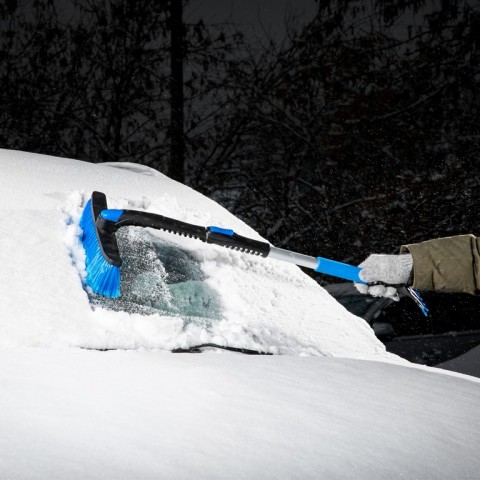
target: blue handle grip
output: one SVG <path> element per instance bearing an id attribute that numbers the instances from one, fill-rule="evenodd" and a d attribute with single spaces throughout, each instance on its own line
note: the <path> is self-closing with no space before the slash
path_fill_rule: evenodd
<path id="1" fill-rule="evenodd" d="M 209 226 L 211 227 L 208 227 L 212 233 L 217 233 L 228 236 L 233 237 L 234 233 L 235 233 L 234 230 L 230 229 L 227 229 L 219 227 L 213 226 Z"/>
<path id="2" fill-rule="evenodd" d="M 314 270 L 317 272 L 330 275 L 363 284 L 367 283 L 360 278 L 359 274 L 362 269 L 359 267 L 328 259 L 321 257 L 317 257 L 318 261 L 318 265 Z"/>
<path id="3" fill-rule="evenodd" d="M 105 209 L 100 212 L 100 216 L 104 219 L 108 221 L 115 222 L 117 222 L 124 212 L 124 210 L 112 209 Z"/>

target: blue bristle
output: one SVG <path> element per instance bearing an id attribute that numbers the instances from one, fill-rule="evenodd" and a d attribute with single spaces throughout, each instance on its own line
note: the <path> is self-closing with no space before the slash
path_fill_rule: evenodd
<path id="1" fill-rule="evenodd" d="M 99 241 L 96 230 L 94 218 L 92 213 L 91 200 L 89 200 L 84 209 L 80 222 L 80 226 L 83 232 L 82 239 L 83 246 L 86 254 L 85 265 L 87 275 L 86 280 L 86 284 L 96 293 L 103 296 L 111 298 L 118 298 L 120 295 L 120 267 L 110 264 L 104 257 Z"/>

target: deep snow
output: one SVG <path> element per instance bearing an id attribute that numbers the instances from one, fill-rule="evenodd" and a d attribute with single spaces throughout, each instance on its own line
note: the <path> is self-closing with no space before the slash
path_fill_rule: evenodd
<path id="1" fill-rule="evenodd" d="M 71 160 L 0 150 L 1 177 L 0 274 L 0 478 L 25 479 L 79 479 L 294 478 L 363 479 L 398 478 L 459 479 L 479 477 L 480 461 L 476 451 L 480 442 L 480 380 L 412 365 L 388 353 L 364 321 L 350 314 L 296 266 L 256 258 L 163 233 L 149 232 L 161 245 L 174 245 L 193 258 L 203 274 L 195 278 L 218 295 L 218 309 L 205 324 L 166 311 L 147 315 L 98 307 L 82 286 L 83 253 L 80 245 L 78 221 L 83 205 L 93 189 L 106 192 L 111 207 L 144 209 L 202 225 L 219 225 L 259 239 L 257 234 L 214 202 L 150 169 L 132 165 L 95 165 Z M 231 353 L 173 354 L 168 349 L 208 341 L 285 354 L 249 357 Z M 100 352 L 87 348 L 118 348 L 131 350 Z"/>
<path id="2" fill-rule="evenodd" d="M 1 477 L 18 480 L 109 479 L 303 479 L 477 479 L 480 463 L 478 456 L 480 383 L 441 374 L 385 363 L 347 359 L 290 356 L 254 357 L 237 354 L 175 354 L 163 352 L 95 352 L 70 349 L 66 351 L 0 351 L 0 467 Z"/>

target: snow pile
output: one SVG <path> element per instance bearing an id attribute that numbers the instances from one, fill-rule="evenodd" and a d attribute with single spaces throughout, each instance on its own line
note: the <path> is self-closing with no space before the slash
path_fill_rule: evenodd
<path id="1" fill-rule="evenodd" d="M 176 285 L 176 301 L 187 295 L 200 297 L 205 292 L 218 304 L 207 322 L 196 322 L 178 315 L 178 305 L 173 305 L 161 282 L 148 283 L 146 277 L 157 271 L 156 279 L 161 279 L 161 263 L 155 258 L 134 286 L 156 295 L 156 302 L 164 301 L 164 311 L 137 312 L 116 311 L 96 305 L 93 309 L 82 283 L 84 255 L 79 239 L 79 219 L 84 206 L 93 190 L 103 191 L 107 196 L 109 207 L 142 209 L 199 225 L 213 225 L 232 228 L 240 234 L 259 239 L 258 234 L 213 201 L 151 169 L 137 165 L 96 165 L 83 162 L 10 151 L 1 151 L 2 232 L 0 252 L 3 272 L 0 287 L 4 295 L 0 328 L 0 348 L 40 346 L 139 349 L 170 349 L 208 342 L 285 354 L 307 354 L 398 361 L 388 354 L 364 321 L 350 314 L 298 267 L 273 260 L 262 259 L 164 232 L 148 231 L 152 241 L 191 256 L 203 273 L 203 280 Z M 132 229 L 127 245 L 145 234 L 145 229 Z M 146 256 L 143 248 L 132 256 L 141 259 Z"/>
<path id="2" fill-rule="evenodd" d="M 282 356 L 254 357 L 231 354 L 174 354 L 163 352 L 93 352 L 72 350 L 65 352 L 39 351 L 0 351 L 0 383 L 2 390 L 0 397 L 0 470 L 2 478 L 38 480 L 125 478 L 129 480 L 184 479 L 324 479 L 380 480 L 397 478 L 410 479 L 457 479 L 478 478 L 480 430 L 479 420 L 480 384 L 457 378 L 385 363 L 330 358 Z"/>

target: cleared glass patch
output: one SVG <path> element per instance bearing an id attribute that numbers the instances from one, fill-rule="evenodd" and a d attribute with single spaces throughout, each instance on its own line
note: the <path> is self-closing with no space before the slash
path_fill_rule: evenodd
<path id="1" fill-rule="evenodd" d="M 121 298 L 111 299 L 91 294 L 91 304 L 116 311 L 123 311 L 147 315 L 160 313 L 183 318 L 185 323 L 194 323 L 204 326 L 209 326 L 212 320 L 220 319 L 221 314 L 220 299 L 217 293 L 205 283 L 206 277 L 201 268 L 199 261 L 176 244 L 162 241 L 143 228 L 121 228 L 116 235 L 123 263 L 121 271 Z"/>

